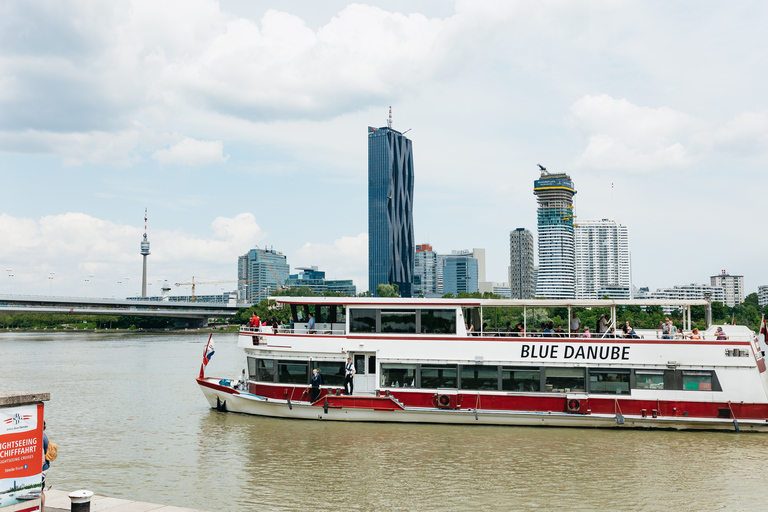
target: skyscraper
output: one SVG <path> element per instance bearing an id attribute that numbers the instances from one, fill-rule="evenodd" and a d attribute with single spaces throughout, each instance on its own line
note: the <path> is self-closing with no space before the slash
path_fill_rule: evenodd
<path id="1" fill-rule="evenodd" d="M 478 259 L 469 254 L 463 254 L 459 251 L 454 251 L 453 254 L 442 256 L 443 268 L 443 293 L 446 294 L 450 293 L 455 295 L 462 292 L 473 293 L 478 291 Z"/>
<path id="2" fill-rule="evenodd" d="M 631 298 L 630 252 L 627 228 L 612 220 L 581 220 L 575 228 L 576 278 L 576 299 L 598 299 L 605 295 L 618 299 Z"/>
<path id="3" fill-rule="evenodd" d="M 539 265 L 536 283 L 536 296 L 544 298 L 575 298 L 575 265 L 573 207 L 573 197 L 576 193 L 574 185 L 569 176 L 563 173 L 550 174 L 542 167 L 540 179 L 534 181 L 534 193 L 537 197 L 538 205 L 537 220 L 538 232 L 538 251 Z"/>
<path id="4" fill-rule="evenodd" d="M 426 297 L 436 297 L 440 296 L 438 286 L 438 261 L 437 254 L 429 244 L 416 245 L 414 278 L 413 295 L 416 296 L 420 294 Z"/>
<path id="5" fill-rule="evenodd" d="M 534 243 L 532 234 L 529 230 L 522 228 L 518 228 L 510 233 L 510 258 L 509 281 L 511 294 L 511 298 L 524 299 L 530 299 L 535 297 L 534 254 Z"/>
<path id="6" fill-rule="evenodd" d="M 378 284 L 398 284 L 401 296 L 411 296 L 414 270 L 415 247 L 413 221 L 413 207 L 414 173 L 412 149 L 412 142 L 401 133 L 391 128 L 391 110 L 387 127 L 378 128 L 368 127 L 368 152 L 369 160 L 368 173 L 369 195 L 368 221 L 369 225 L 369 290 L 375 294 Z"/>
<path id="7" fill-rule="evenodd" d="M 263 250 L 253 249 L 238 258 L 238 290 L 241 300 L 248 302 L 258 302 L 266 298 L 270 290 L 276 291 L 284 285 L 289 276 L 289 266 L 285 255 L 273 249 L 267 249 Z"/>

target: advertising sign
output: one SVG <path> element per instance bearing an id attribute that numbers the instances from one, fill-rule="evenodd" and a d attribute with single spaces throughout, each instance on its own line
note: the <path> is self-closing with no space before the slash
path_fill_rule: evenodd
<path id="1" fill-rule="evenodd" d="M 0 511 L 25 510 L 37 510 L 39 506 L 39 495 L 42 486 L 43 444 L 43 404 L 34 404 L 0 408 Z"/>

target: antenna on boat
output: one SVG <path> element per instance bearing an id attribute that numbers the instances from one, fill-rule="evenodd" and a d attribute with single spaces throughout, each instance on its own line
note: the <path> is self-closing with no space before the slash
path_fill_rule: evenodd
<path id="1" fill-rule="evenodd" d="M 390 129 L 392 129 L 392 108 L 393 107 L 389 106 L 389 116 L 387 122 L 387 127 Z"/>

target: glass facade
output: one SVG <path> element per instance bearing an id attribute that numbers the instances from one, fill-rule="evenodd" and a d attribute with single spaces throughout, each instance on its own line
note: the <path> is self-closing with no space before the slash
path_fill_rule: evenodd
<path id="1" fill-rule="evenodd" d="M 465 256 L 445 255 L 443 258 L 443 293 L 447 294 L 450 293 L 455 295 L 462 292 L 474 293 L 478 291 L 478 260 L 470 256 Z"/>
<path id="2" fill-rule="evenodd" d="M 369 159 L 368 174 L 369 207 L 368 212 L 369 234 L 369 290 L 375 293 L 379 284 L 398 284 L 401 296 L 411 296 L 414 270 L 415 247 L 413 221 L 413 206 L 414 172 L 412 148 L 412 141 L 397 131 L 390 128 L 378 128 L 368 127 L 368 153 Z"/>
<path id="3" fill-rule="evenodd" d="M 259 302 L 268 296 L 270 290 L 277 290 L 278 286 L 283 287 L 289 276 L 289 266 L 285 255 L 272 249 L 263 250 L 251 249 L 248 253 L 238 258 L 238 291 L 241 299 L 245 302 Z"/>
<path id="4" fill-rule="evenodd" d="M 537 215 L 539 267 L 536 282 L 536 297 L 564 299 L 575 298 L 576 288 L 573 199 L 576 192 L 570 177 L 564 174 L 551 174 L 543 170 L 540 179 L 534 181 L 534 193 L 537 197 L 538 205 Z"/>
<path id="5" fill-rule="evenodd" d="M 535 294 L 534 259 L 534 248 L 533 235 L 529 230 L 522 228 L 518 228 L 514 231 L 510 232 L 510 269 L 509 273 L 510 293 L 510 298 L 521 299 L 529 299 L 534 298 Z"/>

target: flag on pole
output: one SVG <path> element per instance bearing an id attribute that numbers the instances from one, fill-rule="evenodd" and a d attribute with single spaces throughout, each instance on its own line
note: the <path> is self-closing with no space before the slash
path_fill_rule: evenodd
<path id="1" fill-rule="evenodd" d="M 765 315 L 763 313 L 761 323 L 761 327 L 759 333 L 758 339 L 764 343 L 762 344 L 768 343 L 768 326 L 766 323 Z"/>
<path id="2" fill-rule="evenodd" d="M 204 365 L 207 365 L 214 354 L 215 353 L 214 348 L 214 343 L 212 339 L 212 333 L 209 339 L 209 340 L 204 353 L 203 361 Z"/>

